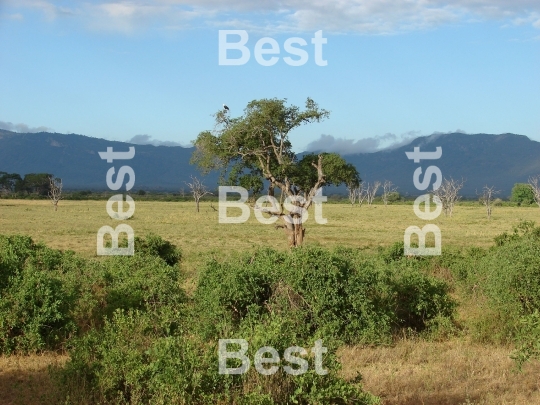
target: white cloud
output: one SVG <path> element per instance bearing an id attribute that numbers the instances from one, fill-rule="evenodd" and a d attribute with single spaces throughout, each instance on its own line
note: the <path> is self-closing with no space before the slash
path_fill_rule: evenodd
<path id="1" fill-rule="evenodd" d="M 140 145 L 144 145 L 165 146 L 178 146 L 187 147 L 180 143 L 171 141 L 162 141 L 154 139 L 150 136 L 146 134 L 136 135 L 130 139 L 125 142 Z"/>
<path id="2" fill-rule="evenodd" d="M 15 124 L 8 122 L 0 121 L 0 129 L 6 130 L 14 132 L 25 133 L 48 132 L 52 132 L 52 129 L 44 126 L 36 127 L 30 127 L 23 123 Z"/>
<path id="3" fill-rule="evenodd" d="M 279 1 L 263 0 L 255 2 L 251 0 L 230 0 L 226 2 L 219 0 L 140 0 L 125 1 L 115 0 L 90 2 L 31 0 L 6 0 L 13 9 L 31 8 L 41 10 L 49 20 L 54 20 L 61 15 L 79 16 L 91 29 L 108 30 L 129 33 L 153 26 L 163 29 L 195 26 L 234 26 L 240 29 L 245 22 L 246 27 L 257 26 L 268 31 L 307 32 L 321 29 L 334 32 L 355 32 L 367 34 L 388 34 L 429 28 L 451 23 L 490 20 L 497 20 L 518 25 L 529 25 L 540 29 L 540 2 L 536 0 L 337 0 L 283 0 Z"/>
<path id="4" fill-rule="evenodd" d="M 336 138 L 330 135 L 323 135 L 318 139 L 308 144 L 306 150 L 310 152 L 334 152 L 344 155 L 348 155 L 360 153 L 370 153 L 385 149 L 394 149 L 407 144 L 415 138 L 421 136 L 419 131 L 411 131 L 399 136 L 389 133 L 379 136 L 365 138 L 356 140 L 341 138 Z"/>

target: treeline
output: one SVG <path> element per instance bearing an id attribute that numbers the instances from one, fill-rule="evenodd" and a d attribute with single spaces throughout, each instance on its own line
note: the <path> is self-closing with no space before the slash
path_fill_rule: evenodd
<path id="1" fill-rule="evenodd" d="M 32 194 L 46 197 L 48 193 L 50 186 L 49 178 L 54 176 L 48 173 L 32 173 L 26 174 L 23 178 L 20 174 L 14 173 L 0 172 L 0 194 L 9 194 L 30 195 Z"/>

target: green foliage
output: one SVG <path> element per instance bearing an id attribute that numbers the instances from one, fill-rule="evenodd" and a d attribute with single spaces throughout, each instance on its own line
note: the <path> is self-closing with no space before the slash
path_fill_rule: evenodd
<path id="1" fill-rule="evenodd" d="M 387 197 L 387 201 L 390 203 L 394 203 L 395 202 L 400 201 L 401 197 L 400 193 L 396 191 L 392 192 L 390 192 Z"/>
<path id="2" fill-rule="evenodd" d="M 173 266 L 177 264 L 181 261 L 182 255 L 181 250 L 170 242 L 163 240 L 160 236 L 153 234 L 147 234 L 145 238 L 135 237 L 135 244 L 134 249 L 137 254 L 147 255 L 159 257 L 165 261 L 169 266 Z"/>
<path id="3" fill-rule="evenodd" d="M 521 369 L 526 362 L 531 359 L 540 359 L 540 313 L 538 309 L 535 309 L 532 313 L 519 317 L 519 325 L 517 329 L 516 336 L 517 350 L 513 353 L 512 358 L 516 361 L 518 369 Z"/>
<path id="4" fill-rule="evenodd" d="M 0 294 L 2 290 L 8 286 L 12 278 L 17 276 L 22 268 L 26 260 L 33 252 L 36 247 L 31 238 L 27 236 L 18 235 L 12 236 L 8 236 L 0 235 Z"/>
<path id="5" fill-rule="evenodd" d="M 511 201 L 518 203 L 518 205 L 529 205 L 534 203 L 534 193 L 530 185 L 526 183 L 516 183 L 512 189 L 511 196 Z"/>
<path id="6" fill-rule="evenodd" d="M 509 233 L 504 233 L 495 238 L 495 246 L 486 251 L 478 250 L 470 252 L 454 265 L 455 269 L 483 309 L 484 316 L 474 325 L 476 334 L 483 340 L 499 343 L 515 342 L 518 348 L 514 354 L 520 368 L 529 358 L 540 358 L 540 351 L 537 344 L 540 333 L 538 312 L 540 311 L 540 228 L 531 221 L 523 221 Z"/>
<path id="7" fill-rule="evenodd" d="M 12 173 L 10 174 L 6 172 L 0 172 L 0 191 L 4 190 L 8 192 L 15 192 L 19 188 L 20 188 L 22 183 L 22 179 L 20 175 L 16 173 Z"/>
<path id="8" fill-rule="evenodd" d="M 163 313 L 163 321 L 171 330 L 178 327 L 174 319 L 181 310 L 186 299 L 185 294 L 180 288 L 178 269 L 171 266 L 177 263 L 180 258 L 180 251 L 173 245 L 157 236 L 150 235 L 138 240 L 140 253 L 133 256 L 115 256 L 102 261 L 81 259 L 70 252 L 63 252 L 34 244 L 30 238 L 22 236 L 0 236 L 0 351 L 4 353 L 36 351 L 64 347 L 73 335 L 101 325 L 104 317 L 109 317 L 118 309 L 135 309 L 160 312 L 164 307 L 169 309 L 168 319 Z"/>
<path id="9" fill-rule="evenodd" d="M 241 185 L 258 193 L 263 189 L 263 179 L 271 181 L 271 187 L 280 187 L 283 192 L 295 194 L 300 190 L 306 196 L 316 184 L 319 178 L 317 168 L 312 165 L 318 161 L 318 156 L 308 154 L 298 161 L 289 138 L 290 131 L 302 125 L 320 121 L 329 117 L 329 112 L 321 108 L 309 97 L 302 112 L 298 106 L 286 106 L 286 99 L 273 99 L 252 100 L 247 106 L 242 116 L 230 119 L 228 112 L 220 111 L 215 114 L 217 131 L 202 131 L 194 142 L 195 149 L 191 161 L 206 173 L 212 170 L 221 170 L 223 180 L 226 171 L 230 169 L 228 185 Z M 333 153 L 323 153 L 322 167 L 325 183 L 337 185 L 344 183 L 356 185 L 361 181 L 354 165 L 348 163 L 338 155 Z"/>
<path id="10" fill-rule="evenodd" d="M 62 280 L 54 274 L 39 269 L 32 265 L 24 267 L 17 277 L 12 279 L 9 288 L 4 290 L 0 299 L 0 351 L 4 353 L 15 351 L 25 352 L 41 350 L 47 348 L 55 349 L 75 332 L 75 326 L 68 312 L 73 304 L 73 297 L 66 293 Z"/>
<path id="11" fill-rule="evenodd" d="M 402 245 L 398 244 L 382 255 L 368 255 L 352 249 L 329 250 L 318 247 L 308 247 L 280 252 L 268 249 L 236 255 L 222 262 L 210 261 L 202 272 L 192 301 L 181 288 L 178 262 L 181 253 L 175 246 L 155 235 L 136 239 L 136 254 L 95 260 L 84 259 L 71 252 L 62 252 L 39 245 L 24 237 L 0 237 L 0 265 L 3 284 L 0 301 L 0 350 L 5 353 L 60 349 L 69 350 L 70 360 L 57 376 L 66 404 L 163 404 L 168 403 L 191 404 L 376 404 L 379 400 L 361 390 L 360 380 L 346 381 L 339 375 L 340 367 L 335 351 L 343 343 L 388 343 L 400 329 L 440 331 L 449 329 L 454 309 L 446 283 L 424 274 L 425 261 L 402 257 Z M 243 338 L 249 342 L 248 357 L 253 361 L 256 350 L 263 346 L 272 346 L 282 355 L 289 346 L 313 347 L 316 340 L 321 339 L 328 350 L 323 359 L 323 366 L 330 373 L 321 376 L 315 372 L 313 356 L 307 356 L 309 371 L 295 377 L 280 370 L 272 376 L 259 375 L 253 366 L 245 375 L 220 375 L 217 371 L 217 341 L 224 338 Z"/>
<path id="12" fill-rule="evenodd" d="M 325 185 L 336 185 L 347 184 L 348 186 L 355 187 L 359 186 L 361 179 L 354 165 L 348 163 L 339 155 L 335 153 L 320 153 L 323 157 L 322 164 L 322 168 L 326 180 Z M 312 154 L 306 154 L 297 163 L 286 170 L 292 183 L 294 183 L 302 192 L 309 192 L 313 185 L 317 182 L 318 174 L 313 165 L 317 163 L 318 155 Z"/>
<path id="13" fill-rule="evenodd" d="M 224 263 L 210 262 L 202 273 L 194 297 L 199 311 L 197 319 L 205 319 L 200 325 L 203 335 L 209 338 L 222 336 L 279 314 L 282 318 L 281 333 L 292 338 L 305 339 L 311 336 L 339 340 L 350 343 L 360 341 L 368 343 L 388 342 L 396 328 L 407 327 L 419 330 L 423 329 L 428 321 L 438 315 L 451 317 L 455 305 L 447 294 L 447 288 L 444 283 L 425 275 L 415 267 L 411 267 L 403 257 L 398 264 L 400 270 L 394 270 L 396 262 L 390 266 L 379 258 L 365 257 L 351 250 L 343 249 L 332 252 L 319 248 L 301 248 L 288 253 L 282 253 L 271 250 L 260 250 L 251 255 L 244 255 Z"/>

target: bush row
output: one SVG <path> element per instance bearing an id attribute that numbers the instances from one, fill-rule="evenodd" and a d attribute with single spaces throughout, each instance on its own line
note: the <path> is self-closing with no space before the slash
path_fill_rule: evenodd
<path id="1" fill-rule="evenodd" d="M 416 331 L 428 330 L 442 320 L 452 320 L 455 304 L 448 295 L 448 285 L 424 273 L 422 260 L 403 258 L 399 245 L 374 256 L 350 249 L 329 250 L 318 247 L 299 248 L 287 253 L 265 249 L 239 254 L 223 262 L 211 261 L 201 270 L 199 283 L 191 298 L 182 289 L 178 262 L 182 255 L 175 246 L 152 234 L 143 239 L 136 238 L 136 256 L 89 260 L 74 254 L 50 249 L 23 236 L 0 236 L 0 351 L 7 353 L 66 349 L 71 360 L 55 375 L 60 388 L 59 402 L 66 404 L 286 404 L 376 404 L 379 400 L 361 389 L 360 380 L 346 381 L 339 376 L 340 365 L 334 351 L 341 343 L 389 344 L 393 334 L 404 328 Z M 309 371 L 293 377 L 281 370 L 271 376 L 262 376 L 252 367 L 243 375 L 218 374 L 217 341 L 225 338 L 241 338 L 249 342 L 248 358 L 253 359 L 255 351 L 262 346 L 272 346 L 281 354 L 289 346 L 312 347 L 319 338 L 328 349 L 323 362 L 329 374 L 321 376 L 314 371 L 313 357 L 308 355 Z"/>

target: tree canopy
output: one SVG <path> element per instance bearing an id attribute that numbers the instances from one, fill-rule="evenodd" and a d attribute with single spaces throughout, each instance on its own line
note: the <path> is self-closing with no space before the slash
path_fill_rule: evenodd
<path id="1" fill-rule="evenodd" d="M 530 184 L 524 183 L 516 183 L 512 189 L 511 196 L 511 201 L 515 202 L 521 205 L 524 204 L 531 204 L 535 202 L 533 189 L 531 188 Z"/>
<path id="2" fill-rule="evenodd" d="M 294 105 L 286 105 L 287 99 L 256 99 L 248 103 L 242 116 L 231 118 L 228 110 L 220 110 L 215 115 L 215 127 L 213 131 L 202 131 L 194 142 L 196 149 L 191 159 L 204 173 L 214 170 L 221 170 L 223 181 L 231 185 L 239 185 L 257 192 L 263 189 L 263 179 L 269 184 L 268 194 L 274 197 L 274 188 L 279 188 L 286 197 L 303 197 L 295 199 L 294 204 L 304 209 L 308 209 L 320 187 L 324 185 L 339 185 L 344 183 L 358 185 L 361 181 L 359 174 L 354 166 L 335 153 L 306 154 L 300 160 L 293 151 L 289 135 L 291 131 L 303 125 L 322 121 L 330 116 L 330 112 L 320 108 L 311 98 L 307 98 L 304 109 Z M 290 222 L 294 223 L 294 232 L 303 232 L 301 221 L 302 214 L 298 212 L 283 214 L 283 207 L 274 207 L 274 211 L 267 211 L 274 215 L 284 216 L 287 221 L 285 228 L 291 231 Z M 299 244 L 295 238 L 293 245 Z"/>

